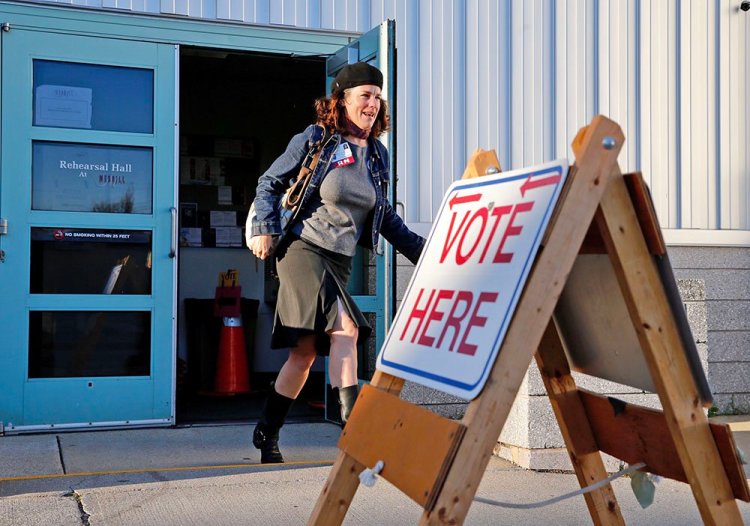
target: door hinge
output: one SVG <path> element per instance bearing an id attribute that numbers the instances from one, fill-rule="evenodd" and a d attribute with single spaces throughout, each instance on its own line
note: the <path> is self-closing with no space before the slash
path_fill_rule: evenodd
<path id="1" fill-rule="evenodd" d="M 11 26 L 10 23 L 6 22 L 0 25 L 0 30 L 1 28 L 3 32 L 8 32 L 11 30 Z"/>
<path id="2" fill-rule="evenodd" d="M 0 436 L 4 436 L 4 425 L 2 421 L 0 421 Z"/>

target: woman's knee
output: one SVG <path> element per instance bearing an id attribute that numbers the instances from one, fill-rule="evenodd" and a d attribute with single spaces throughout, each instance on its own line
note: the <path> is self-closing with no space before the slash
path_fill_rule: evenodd
<path id="1" fill-rule="evenodd" d="M 313 364 L 316 357 L 316 352 L 314 342 L 314 338 L 306 338 L 301 340 L 298 346 L 290 350 L 289 358 L 288 360 L 296 367 L 302 370 L 308 370 Z"/>
<path id="2" fill-rule="evenodd" d="M 344 308 L 340 297 L 337 301 L 337 306 L 338 310 L 335 324 L 333 330 L 329 332 L 329 336 L 333 339 L 336 338 L 352 340 L 356 342 L 358 338 L 358 328 L 356 324 Z"/>

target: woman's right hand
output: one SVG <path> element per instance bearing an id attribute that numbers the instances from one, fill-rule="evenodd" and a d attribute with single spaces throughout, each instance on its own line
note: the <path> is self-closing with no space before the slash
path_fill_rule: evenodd
<path id="1" fill-rule="evenodd" d="M 258 235 L 251 238 L 251 245 L 250 249 L 257 258 L 264 260 L 273 254 L 279 239 L 278 236 L 266 235 Z"/>

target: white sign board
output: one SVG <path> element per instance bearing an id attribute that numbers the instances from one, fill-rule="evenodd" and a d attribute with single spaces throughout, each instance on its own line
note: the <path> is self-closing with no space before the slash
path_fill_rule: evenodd
<path id="1" fill-rule="evenodd" d="M 499 350 L 567 174 L 567 162 L 563 160 L 531 168 L 456 182 L 448 189 L 416 269 L 377 361 L 377 368 L 387 373 L 469 400 L 475 398 L 482 389 Z"/>

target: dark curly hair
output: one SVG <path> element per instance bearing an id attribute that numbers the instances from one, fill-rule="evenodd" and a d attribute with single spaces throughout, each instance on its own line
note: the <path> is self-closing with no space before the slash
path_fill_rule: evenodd
<path id="1" fill-rule="evenodd" d="M 318 123 L 323 126 L 331 133 L 339 133 L 344 134 L 348 133 L 346 123 L 346 108 L 339 103 L 345 98 L 345 94 L 347 90 L 335 93 L 328 97 L 322 97 L 316 100 L 314 104 Z M 381 99 L 381 107 L 374 124 L 370 133 L 372 137 L 376 138 L 390 129 L 390 119 L 388 111 L 388 103 L 383 99 Z"/>

